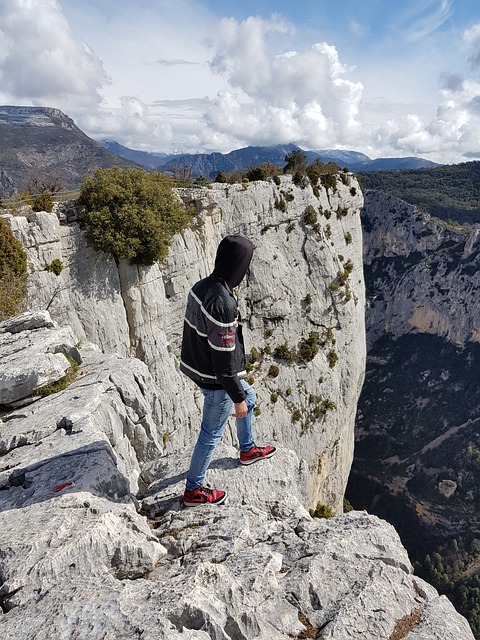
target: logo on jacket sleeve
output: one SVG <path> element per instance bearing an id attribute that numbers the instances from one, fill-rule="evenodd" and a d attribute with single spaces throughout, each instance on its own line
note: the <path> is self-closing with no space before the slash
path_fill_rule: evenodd
<path id="1" fill-rule="evenodd" d="M 220 332 L 218 334 L 220 341 L 220 346 L 227 348 L 233 348 L 235 345 L 235 335 L 236 331 L 233 329 L 227 328 Z"/>

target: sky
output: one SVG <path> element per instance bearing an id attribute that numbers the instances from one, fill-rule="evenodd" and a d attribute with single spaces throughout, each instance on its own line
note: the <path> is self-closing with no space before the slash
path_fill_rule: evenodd
<path id="1" fill-rule="evenodd" d="M 56 107 L 66 113 L 82 131 L 96 140 L 109 139 L 131 148 L 160 153 L 225 153 L 242 147 L 294 143 L 306 150 L 341 149 L 359 151 L 372 158 L 417 156 L 446 164 L 480 159 L 480 2 L 476 0 L 297 0 L 256 0 L 0 0 L 0 105 Z"/>

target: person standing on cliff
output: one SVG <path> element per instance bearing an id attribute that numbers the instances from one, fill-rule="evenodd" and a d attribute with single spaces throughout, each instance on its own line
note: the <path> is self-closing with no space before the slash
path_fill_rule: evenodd
<path id="1" fill-rule="evenodd" d="M 240 452 L 240 463 L 246 465 L 272 457 L 276 452 L 276 446 L 259 447 L 255 445 L 252 430 L 252 421 L 256 398 L 253 388 L 244 380 L 246 360 L 237 300 L 236 290 L 247 272 L 253 255 L 254 246 L 247 238 L 236 235 L 224 237 L 218 246 L 213 273 L 196 283 L 189 292 L 185 316 L 181 354 L 180 370 L 199 386 L 204 397 L 203 412 L 200 433 L 190 463 L 183 500 L 184 506 L 194 506 L 200 504 L 222 504 L 226 498 L 226 492 L 204 486 L 204 480 L 215 450 L 221 438 L 230 415 L 235 416 Z"/>

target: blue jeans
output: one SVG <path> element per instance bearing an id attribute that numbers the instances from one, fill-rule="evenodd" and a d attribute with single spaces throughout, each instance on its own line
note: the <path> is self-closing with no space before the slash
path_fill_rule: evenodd
<path id="1" fill-rule="evenodd" d="M 223 434 L 225 427 L 233 409 L 233 402 L 225 390 L 209 390 L 201 389 L 204 399 L 203 414 L 200 433 L 192 457 L 186 483 L 186 489 L 191 491 L 203 484 L 209 466 L 216 448 Z M 252 420 L 256 399 L 255 390 L 243 380 L 240 381 L 247 394 L 245 401 L 249 412 L 245 418 L 236 419 L 237 435 L 241 451 L 247 451 L 255 445 L 252 432 Z"/>

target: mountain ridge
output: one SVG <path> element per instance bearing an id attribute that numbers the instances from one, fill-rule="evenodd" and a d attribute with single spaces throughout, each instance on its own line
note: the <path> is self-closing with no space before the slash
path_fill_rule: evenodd
<path id="1" fill-rule="evenodd" d="M 215 178 L 218 173 L 239 170 L 245 170 L 263 163 L 269 163 L 276 164 L 282 168 L 286 165 L 285 156 L 293 151 L 300 151 L 304 153 L 309 163 L 319 158 L 323 163 L 333 162 L 346 167 L 351 171 L 377 171 L 387 169 L 422 168 L 431 168 L 439 165 L 431 161 L 417 157 L 395 158 L 380 158 L 372 159 L 360 152 L 356 151 L 328 149 L 320 150 L 305 150 L 294 144 L 259 146 L 249 146 L 233 150 L 225 155 L 220 152 L 166 155 L 167 161 L 158 163 L 155 167 L 157 170 L 173 172 L 177 169 L 184 168 L 189 168 L 194 179 L 202 175 L 210 179 Z M 147 152 L 140 151 L 136 152 L 111 140 L 104 140 L 100 142 L 109 150 L 125 158 L 134 159 L 141 164 L 145 162 L 143 166 L 150 167 L 158 156 Z"/>
<path id="2" fill-rule="evenodd" d="M 40 176 L 44 180 L 60 180 L 63 189 L 74 189 L 79 186 L 84 176 L 101 167 L 105 168 L 115 166 L 138 166 L 127 160 L 113 154 L 88 136 L 75 125 L 74 121 L 58 109 L 47 107 L 19 107 L 18 106 L 0 106 L 0 197 L 9 197 L 19 192 L 29 190 L 29 182 L 36 176 Z"/>

